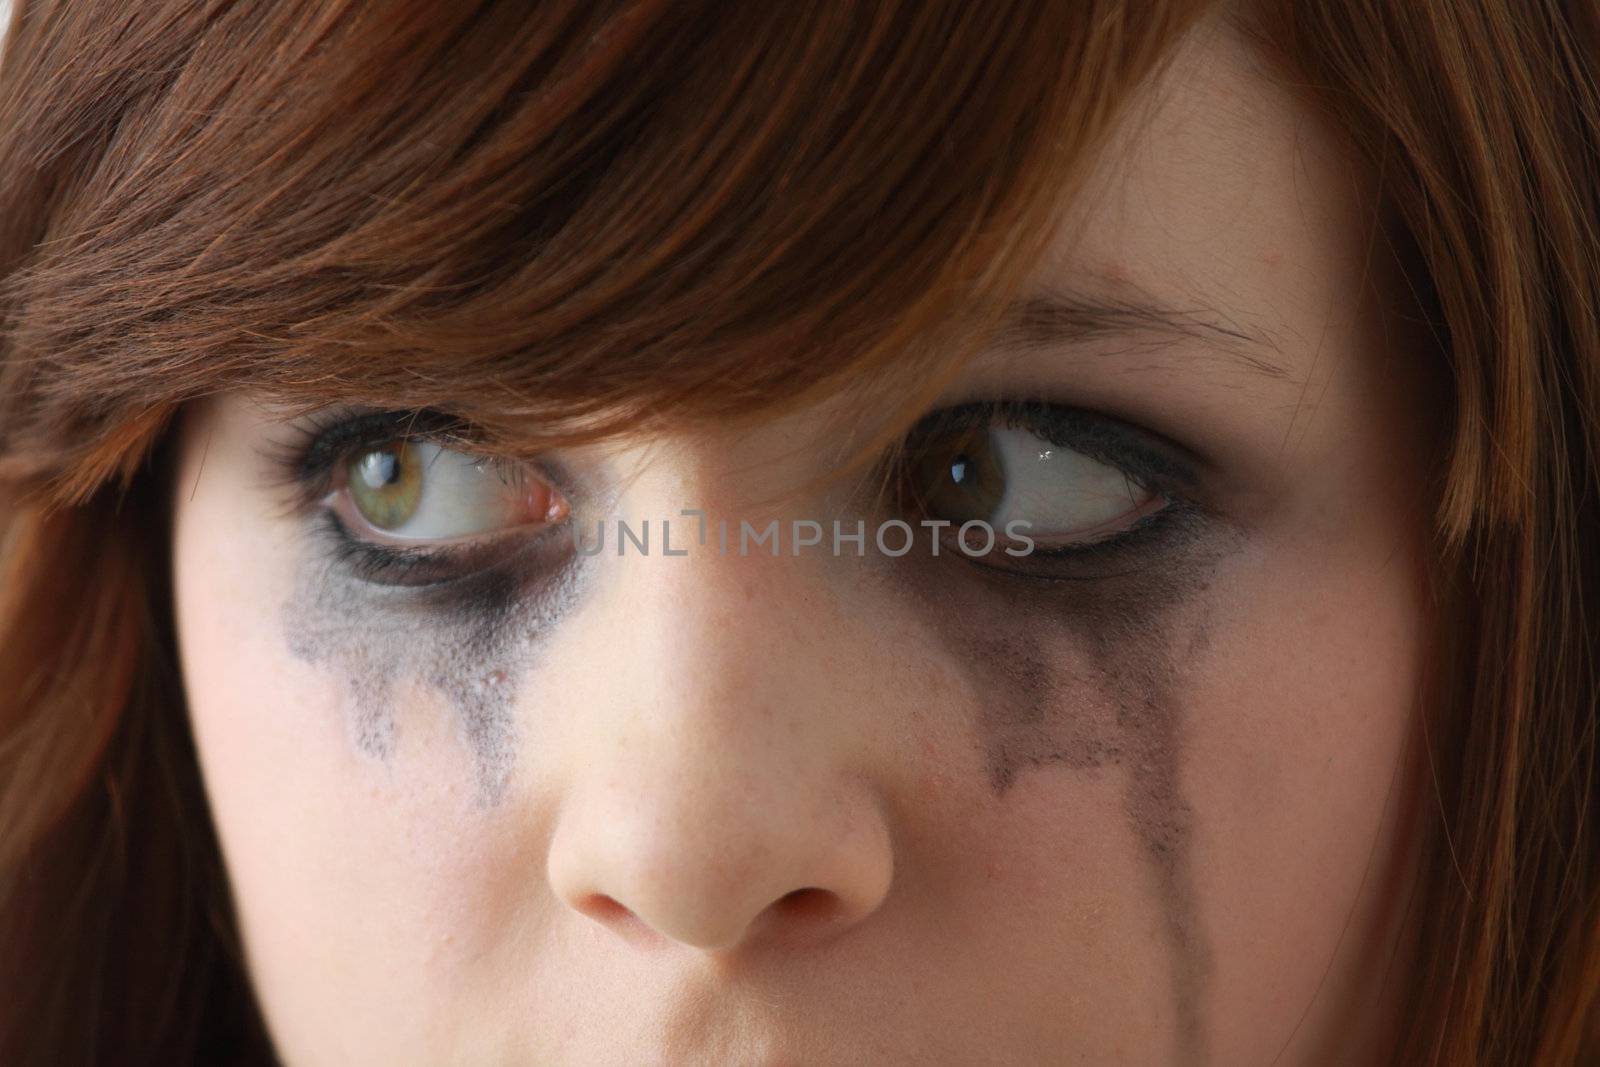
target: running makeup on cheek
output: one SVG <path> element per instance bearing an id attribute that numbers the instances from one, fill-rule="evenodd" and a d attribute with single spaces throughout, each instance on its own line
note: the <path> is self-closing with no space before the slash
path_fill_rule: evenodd
<path id="1" fill-rule="evenodd" d="M 464 422 L 432 412 L 370 412 L 316 417 L 292 443 L 267 452 L 293 499 L 292 513 L 302 529 L 293 588 L 282 609 L 282 630 L 292 655 L 336 675 L 354 742 L 367 755 L 387 759 L 401 741 L 397 707 L 419 688 L 441 696 L 452 710 L 458 734 L 475 761 L 479 798 L 490 804 L 504 793 L 514 768 L 516 691 L 533 666 L 544 639 L 578 599 L 584 560 L 571 550 L 565 493 L 543 471 L 470 456 Z M 375 503 L 358 498 L 362 492 L 389 494 Z M 433 541 L 417 534 L 444 533 Z"/>
<path id="2" fill-rule="evenodd" d="M 1129 829 L 1143 843 L 1172 954 L 1174 996 L 1182 1045 L 1195 1063 L 1203 1059 L 1203 1007 L 1210 956 L 1193 885 L 1193 813 L 1182 789 L 1185 678 L 1207 649 L 1217 569 L 1242 546 L 1245 533 L 1208 502 L 1206 473 L 1183 447 L 1097 414 L 1031 403 L 966 406 L 931 415 L 913 435 L 907 471 L 944 484 L 912 487 L 919 511 L 959 520 L 985 512 L 1015 510 L 1018 497 L 1036 506 L 1034 514 L 1081 515 L 1098 522 L 1042 524 L 1039 551 L 1018 557 L 995 552 L 991 560 L 958 553 L 891 560 L 880 568 L 885 580 L 907 590 L 932 638 L 965 673 L 975 716 L 973 726 L 993 795 L 1001 802 L 1024 774 L 1119 768 Z M 1021 426 L 1034 436 L 1034 446 L 987 462 L 994 426 Z M 1015 474 L 1056 487 L 1054 501 L 998 483 Z M 1099 463 L 1060 463 L 1052 448 L 1068 449 Z M 1116 472 L 1127 480 L 1117 492 Z M 938 511 L 927 503 L 956 505 Z"/>

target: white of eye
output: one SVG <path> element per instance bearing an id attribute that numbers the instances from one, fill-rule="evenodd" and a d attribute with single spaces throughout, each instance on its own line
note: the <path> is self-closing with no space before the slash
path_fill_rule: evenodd
<path id="1" fill-rule="evenodd" d="M 1005 492 L 989 521 L 995 529 L 1004 531 L 1010 522 L 1026 521 L 1029 525 L 1021 528 L 1031 537 L 1043 541 L 1091 539 L 1097 535 L 1115 533 L 1152 509 L 1160 500 L 1159 495 L 1137 483 L 1121 470 L 1072 449 L 1057 445 L 1025 430 L 1004 426 L 991 429 L 991 442 L 1004 475 Z"/>
<path id="2" fill-rule="evenodd" d="M 421 470 L 421 484 L 416 506 L 410 517 L 399 526 L 375 531 L 379 537 L 392 540 L 419 541 L 443 541 L 493 533 L 516 522 L 527 492 L 507 481 L 492 463 L 427 441 L 413 441 L 409 446 Z"/>

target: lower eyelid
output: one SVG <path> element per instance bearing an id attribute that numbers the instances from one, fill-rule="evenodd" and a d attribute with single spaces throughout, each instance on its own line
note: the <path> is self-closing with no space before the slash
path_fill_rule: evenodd
<path id="1" fill-rule="evenodd" d="M 1098 582 L 1150 575 L 1180 564 L 1190 546 L 1200 541 L 1209 526 L 1202 510 L 1180 499 L 1170 499 L 1164 507 L 1143 517 L 1129 529 L 1111 537 L 1080 544 L 1052 546 L 1040 541 L 1029 555 L 1008 558 L 997 546 L 993 561 L 962 555 L 960 562 L 997 580 L 1043 587 L 1062 582 Z"/>
<path id="2" fill-rule="evenodd" d="M 556 567 L 569 551 L 572 539 L 563 532 L 567 523 L 549 524 L 532 531 L 526 527 L 509 528 L 490 535 L 422 545 L 382 544 L 353 535 L 334 511 L 322 511 L 311 534 L 330 563 L 343 569 L 349 577 L 379 588 L 402 590 L 441 589 L 510 566 L 520 557 L 527 557 L 524 564 L 515 565 L 530 572 Z"/>
<path id="3" fill-rule="evenodd" d="M 1152 493 L 1148 502 L 1111 522 L 1081 531 L 1070 532 L 1059 539 L 1065 546 L 1109 541 L 1139 528 L 1145 523 L 1154 519 L 1173 505 L 1171 499 L 1159 493 Z M 1043 544 L 1051 540 L 1050 535 L 1029 531 L 1036 542 Z"/>
<path id="4" fill-rule="evenodd" d="M 463 551 L 501 538 L 527 534 L 526 526 L 508 526 L 484 532 L 445 538 L 412 538 L 397 536 L 392 532 L 378 529 L 361 517 L 359 511 L 346 493 L 335 493 L 327 497 L 325 508 L 338 522 L 344 535 L 352 541 L 397 553 L 420 555 L 424 553 L 436 553 L 442 555 L 454 551 Z"/>
<path id="5" fill-rule="evenodd" d="M 414 588 L 447 583 L 482 568 L 466 561 L 476 553 L 462 548 L 411 548 L 387 545 L 369 541 L 351 534 L 335 514 L 328 512 L 324 516 L 318 538 L 324 546 L 318 550 L 325 553 L 333 564 L 344 569 L 351 577 L 374 586 L 398 588 Z"/>

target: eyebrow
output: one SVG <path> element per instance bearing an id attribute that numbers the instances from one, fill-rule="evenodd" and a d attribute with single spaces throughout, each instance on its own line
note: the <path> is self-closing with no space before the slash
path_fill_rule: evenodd
<path id="1" fill-rule="evenodd" d="M 1078 344 L 1106 337 L 1144 336 L 1158 343 L 1199 341 L 1228 357 L 1242 369 L 1279 381 L 1293 377 L 1281 363 L 1282 349 L 1268 336 L 1248 329 L 1214 307 L 1199 305 L 1183 308 L 1167 306 L 1150 299 L 1111 300 L 1068 290 L 1054 290 L 1035 294 L 1014 304 L 995 337 L 999 347 L 1026 351 Z"/>

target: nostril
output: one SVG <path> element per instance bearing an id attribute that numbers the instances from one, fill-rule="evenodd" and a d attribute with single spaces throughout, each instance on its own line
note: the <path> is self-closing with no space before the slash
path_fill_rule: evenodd
<path id="1" fill-rule="evenodd" d="M 577 905 L 577 910 L 589 917 L 603 923 L 614 924 L 622 922 L 632 917 L 630 909 L 609 895 L 598 893 L 592 893 L 581 898 Z"/>
<path id="2" fill-rule="evenodd" d="M 785 919 L 809 924 L 830 921 L 838 917 L 842 910 L 842 902 L 836 893 L 816 887 L 808 887 L 790 891 L 772 904 L 773 912 Z"/>
<path id="3" fill-rule="evenodd" d="M 665 943 L 661 934 L 632 909 L 617 899 L 607 894 L 595 892 L 579 896 L 573 903 L 574 910 L 640 948 L 658 947 Z"/>

